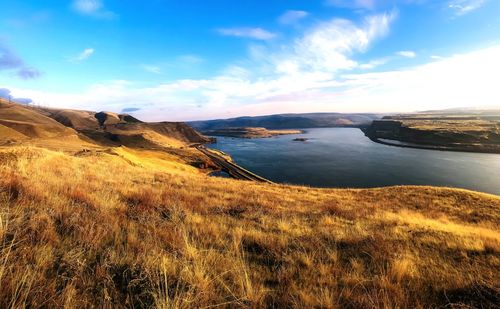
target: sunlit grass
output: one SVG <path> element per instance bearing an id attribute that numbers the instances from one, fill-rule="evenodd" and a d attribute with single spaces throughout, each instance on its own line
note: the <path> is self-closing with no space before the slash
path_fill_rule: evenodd
<path id="1" fill-rule="evenodd" d="M 456 189 L 421 187 L 399 187 L 365 190 L 339 190 L 263 184 L 207 177 L 173 154 L 120 148 L 78 156 L 32 147 L 17 147 L 0 149 L 0 307 L 131 307 L 186 308 L 219 306 L 226 307 L 338 307 L 421 308 L 445 306 L 451 303 L 490 307 L 499 302 L 498 280 L 500 273 L 500 197 Z"/>

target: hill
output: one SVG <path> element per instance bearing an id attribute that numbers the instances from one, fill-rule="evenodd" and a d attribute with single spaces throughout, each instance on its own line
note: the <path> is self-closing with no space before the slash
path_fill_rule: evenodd
<path id="1" fill-rule="evenodd" d="M 304 114 L 282 114 L 265 116 L 247 117 L 240 117 L 236 118 L 188 122 L 189 125 L 203 132 L 210 130 L 216 130 L 228 128 L 243 127 L 263 127 L 267 129 L 293 129 L 304 128 L 327 127 L 361 127 L 368 126 L 375 119 L 379 119 L 381 116 L 374 114 L 352 114 L 330 113 L 308 113 Z"/>
<path id="2" fill-rule="evenodd" d="M 186 124 L 174 122 L 146 123 L 126 114 L 119 114 L 108 112 L 98 112 L 32 107 L 8 102 L 1 100 L 0 107 L 0 145 L 5 143 L 14 144 L 29 140 L 33 144 L 49 146 L 53 144 L 53 148 L 60 147 L 62 137 L 66 138 L 64 142 L 72 144 L 76 147 L 84 145 L 88 147 L 99 146 L 126 146 L 136 148 L 172 147 L 177 148 L 184 147 L 194 143 L 203 143 L 211 141 Z"/>
<path id="3" fill-rule="evenodd" d="M 0 143 L 3 143 L 19 139 L 24 140 L 32 138 L 52 138 L 76 135 L 75 131 L 63 125 L 52 119 L 34 111 L 27 107 L 0 99 L 0 124 L 3 128 L 0 137 Z"/>
<path id="4" fill-rule="evenodd" d="M 96 117 L 95 118 L 96 112 L 75 110 L 64 109 L 42 108 L 38 108 L 32 108 L 42 114 L 53 119 L 66 126 L 72 128 L 76 130 L 99 130 L 99 123 Z"/>
<path id="5" fill-rule="evenodd" d="M 0 146 L 0 308 L 52 307 L 101 307 L 114 308 L 137 307 L 178 308 L 207 307 L 311 307 L 324 308 L 341 307 L 364 308 L 494 307 L 500 300 L 498 281 L 500 274 L 500 197 L 476 192 L 446 188 L 420 187 L 395 187 L 375 189 L 322 189 L 234 180 L 206 176 L 213 168 L 198 162 L 210 162 L 201 152 L 188 146 L 204 138 L 186 124 L 129 122 L 118 115 L 119 123 L 103 123 L 98 130 L 65 128 L 77 137 L 73 140 L 65 139 L 55 148 L 51 138 L 35 137 Z M 32 119 L 45 130 L 54 125 L 57 135 L 62 124 L 33 110 L 22 108 L 13 116 L 4 112 L 1 116 L 30 124 Z M 13 136 L 20 131 L 5 126 L 3 130 Z M 149 143 L 128 140 L 140 136 Z"/>

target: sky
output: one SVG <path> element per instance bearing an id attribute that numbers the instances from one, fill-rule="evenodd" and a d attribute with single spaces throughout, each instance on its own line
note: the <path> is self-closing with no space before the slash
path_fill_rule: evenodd
<path id="1" fill-rule="evenodd" d="M 126 112 L 146 121 L 182 121 L 284 113 L 321 112 L 363 112 L 388 113 L 463 107 L 487 108 L 500 106 L 500 0 L 236 0 L 152 0 L 134 1 L 110 0 L 1 0 L 0 7 L 0 96 L 13 98 L 21 103 L 53 107 L 101 111 Z"/>

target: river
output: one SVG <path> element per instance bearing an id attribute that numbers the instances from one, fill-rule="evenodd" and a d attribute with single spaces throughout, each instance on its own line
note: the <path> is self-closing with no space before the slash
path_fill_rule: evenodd
<path id="1" fill-rule="evenodd" d="M 394 147 L 371 142 L 359 129 L 349 128 L 316 128 L 305 130 L 305 134 L 285 135 L 271 138 L 249 139 L 242 139 L 226 137 L 217 137 L 217 143 L 209 146 L 230 154 L 236 163 L 257 174 L 275 182 L 314 186 L 315 187 L 364 188 L 397 185 L 424 185 L 457 187 L 500 195 L 500 154 L 492 154 L 453 152 Z M 296 138 L 307 138 L 306 142 L 292 141 Z"/>

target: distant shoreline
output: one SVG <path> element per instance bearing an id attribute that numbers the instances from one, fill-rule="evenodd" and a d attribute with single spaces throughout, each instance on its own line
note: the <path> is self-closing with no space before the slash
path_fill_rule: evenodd
<path id="1" fill-rule="evenodd" d="M 254 139 L 255 138 L 268 138 L 283 135 L 303 134 L 306 131 L 298 129 L 268 129 L 261 127 L 240 127 L 236 128 L 227 128 L 214 130 L 204 131 L 203 132 L 204 135 L 213 136 L 218 136 L 238 138 Z"/>

